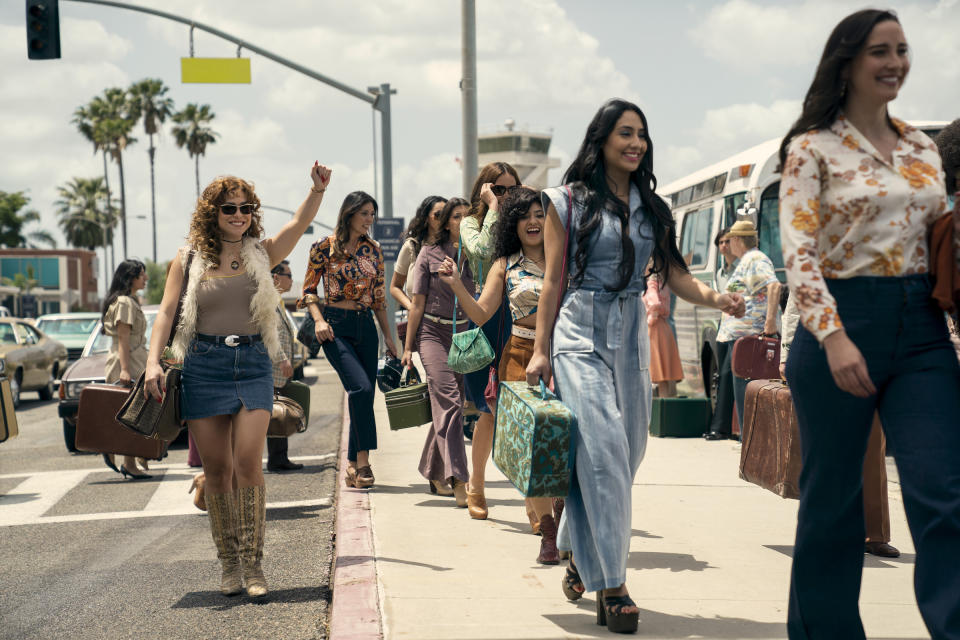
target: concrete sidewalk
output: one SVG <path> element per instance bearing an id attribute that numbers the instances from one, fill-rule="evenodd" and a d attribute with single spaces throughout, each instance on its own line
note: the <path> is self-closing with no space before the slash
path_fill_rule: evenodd
<path id="1" fill-rule="evenodd" d="M 380 446 L 370 460 L 378 482 L 372 490 L 343 489 L 340 469 L 336 571 L 331 638 L 446 639 L 540 639 L 614 637 L 595 623 L 595 595 L 588 594 L 576 604 L 567 602 L 560 589 L 564 566 L 545 567 L 536 563 L 540 539 L 530 534 L 521 496 L 490 461 L 487 468 L 488 521 L 474 521 L 449 498 L 432 496 L 417 469 L 426 427 L 390 432 L 382 395 L 376 401 Z M 633 530 L 627 584 L 642 613 L 638 636 L 650 638 L 784 638 L 790 565 L 797 505 L 738 479 L 739 446 L 732 441 L 708 442 L 698 439 L 651 439 L 633 490 Z M 890 463 L 890 504 L 892 543 L 903 552 L 895 561 L 866 556 L 860 605 L 868 638 L 928 638 L 913 597 L 913 554 L 895 471 Z"/>

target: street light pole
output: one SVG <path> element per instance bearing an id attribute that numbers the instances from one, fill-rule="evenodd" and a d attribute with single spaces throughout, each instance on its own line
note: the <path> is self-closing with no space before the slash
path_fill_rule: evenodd
<path id="1" fill-rule="evenodd" d="M 478 151 L 476 45 L 476 15 L 475 0 L 462 0 L 462 77 L 460 86 L 462 95 L 462 173 L 463 197 L 470 197 L 473 182 L 478 174 Z"/>
<path id="2" fill-rule="evenodd" d="M 97 225 L 101 231 L 103 256 L 105 291 L 109 291 L 110 281 L 108 266 L 107 255 L 108 244 L 107 241 L 107 223 L 94 219 L 92 219 L 80 214 L 73 214 L 64 219 L 74 219 Z"/>

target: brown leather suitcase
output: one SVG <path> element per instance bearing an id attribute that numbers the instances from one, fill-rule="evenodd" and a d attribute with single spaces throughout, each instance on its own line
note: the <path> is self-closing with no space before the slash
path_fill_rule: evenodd
<path id="1" fill-rule="evenodd" d="M 738 339 L 734 344 L 731 356 L 732 371 L 738 377 L 748 379 L 779 379 L 780 350 L 780 339 L 758 335 L 750 335 Z"/>
<path id="2" fill-rule="evenodd" d="M 802 462 L 798 426 L 790 392 L 786 385 L 780 380 L 752 380 L 746 388 L 744 418 L 739 477 L 785 498 L 799 499 L 798 485 Z"/>
<path id="3" fill-rule="evenodd" d="M 126 455 L 158 460 L 162 458 L 167 443 L 161 440 L 149 438 L 139 435 L 115 419 L 130 391 L 131 388 L 106 384 L 90 384 L 81 391 L 78 413 L 75 444 L 77 449 L 90 452 Z"/>

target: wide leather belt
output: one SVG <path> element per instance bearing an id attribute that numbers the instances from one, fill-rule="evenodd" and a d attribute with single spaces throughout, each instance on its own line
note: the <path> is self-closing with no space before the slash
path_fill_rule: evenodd
<path id="1" fill-rule="evenodd" d="M 436 323 L 448 325 L 454 324 L 452 318 L 443 318 L 430 314 L 424 313 L 423 316 L 424 318 Z M 464 324 L 468 322 L 469 319 L 457 320 L 457 325 Z"/>
<path id="2" fill-rule="evenodd" d="M 231 347 L 236 347 L 242 345 L 248 345 L 263 341 L 260 334 L 250 335 L 238 335 L 234 334 L 225 336 L 219 336 L 203 334 L 196 334 L 196 339 L 200 341 L 209 342 L 218 345 L 223 345 Z"/>
<path id="3" fill-rule="evenodd" d="M 530 328 L 517 325 L 512 325 L 511 331 L 512 335 L 516 336 L 520 338 L 531 339 L 536 339 L 536 333 L 535 329 Z"/>

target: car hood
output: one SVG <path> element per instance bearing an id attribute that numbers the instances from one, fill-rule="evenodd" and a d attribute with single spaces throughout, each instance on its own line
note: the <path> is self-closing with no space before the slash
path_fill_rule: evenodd
<path id="1" fill-rule="evenodd" d="M 82 358 L 73 363 L 62 376 L 61 381 L 68 381 L 78 379 L 105 378 L 105 373 L 107 353 L 101 353 Z"/>
<path id="2" fill-rule="evenodd" d="M 83 348 L 85 345 L 89 337 L 89 333 L 85 333 L 83 334 L 46 334 L 50 339 L 59 342 L 69 348 Z"/>

